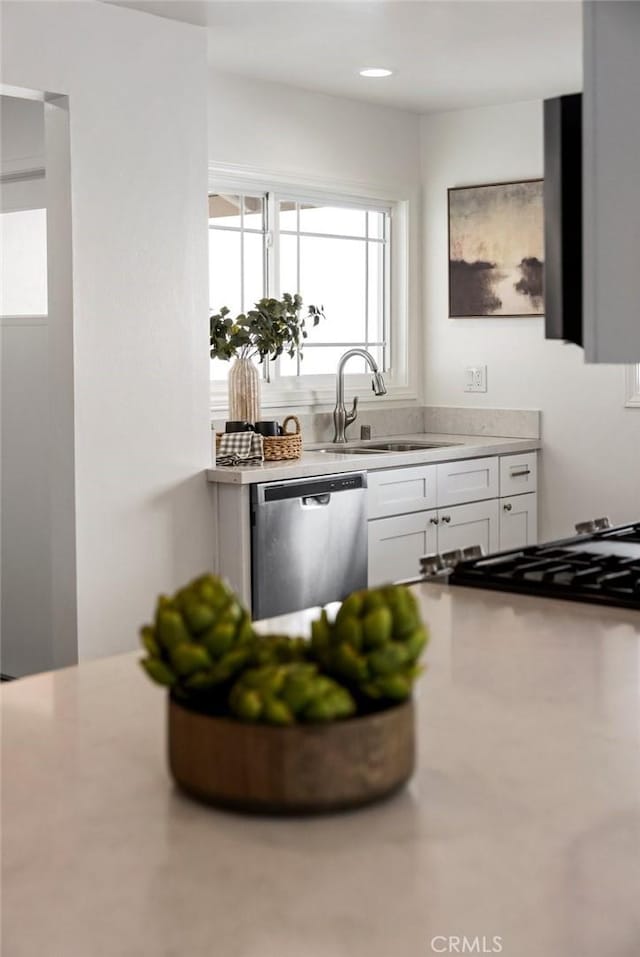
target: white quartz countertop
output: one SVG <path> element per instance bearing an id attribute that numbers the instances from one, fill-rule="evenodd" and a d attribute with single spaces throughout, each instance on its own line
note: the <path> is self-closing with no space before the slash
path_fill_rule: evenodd
<path id="1" fill-rule="evenodd" d="M 168 778 L 165 754 L 165 694 L 148 682 L 131 654 L 17 681 L 2 688 L 3 748 L 3 952 L 14 957 L 422 957 L 451 952 L 448 937 L 481 940 L 474 953 L 501 953 L 507 957 L 634 957 L 640 952 L 640 614 L 629 611 L 426 584 L 415 588 L 432 631 L 425 674 L 418 684 L 418 766 L 410 786 L 387 802 L 359 811 L 315 819 L 275 819 L 239 816 L 205 807 L 178 793 Z M 296 633 L 309 623 L 308 613 L 277 620 Z"/>
<path id="2" fill-rule="evenodd" d="M 268 462 L 255 466 L 217 466 L 206 471 L 209 482 L 233 484 L 249 484 L 290 479 L 343 472 L 391 468 L 536 450 L 542 447 L 540 439 L 430 433 L 417 433 L 399 435 L 375 437 L 363 444 L 375 444 L 383 442 L 426 442 L 443 443 L 442 447 L 399 453 L 355 453 L 347 455 L 337 453 L 314 451 L 313 446 L 305 447 L 299 459 L 282 462 Z"/>

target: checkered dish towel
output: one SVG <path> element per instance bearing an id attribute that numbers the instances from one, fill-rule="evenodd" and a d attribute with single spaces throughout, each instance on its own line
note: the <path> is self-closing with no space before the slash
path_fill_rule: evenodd
<path id="1" fill-rule="evenodd" d="M 263 435 L 252 431 L 225 433 L 221 436 L 219 448 L 216 457 L 216 464 L 226 466 L 248 465 L 259 464 L 264 460 L 263 445 Z"/>

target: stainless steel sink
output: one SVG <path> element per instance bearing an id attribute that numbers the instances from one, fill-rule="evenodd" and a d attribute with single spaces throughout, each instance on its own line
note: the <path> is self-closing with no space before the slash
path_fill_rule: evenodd
<path id="1" fill-rule="evenodd" d="M 350 445 L 332 444 L 307 450 L 307 451 L 347 455 L 394 453 L 428 450 L 458 444 L 456 443 L 416 442 L 391 441 L 364 445 Z"/>
<path id="2" fill-rule="evenodd" d="M 328 453 L 340 455 L 359 455 L 365 453 L 374 453 L 379 454 L 380 450 L 367 447 L 351 447 L 335 444 L 323 447 L 310 449 L 305 449 L 305 451 L 312 452 Z"/>
<path id="3" fill-rule="evenodd" d="M 400 442 L 390 442 L 367 446 L 367 451 L 390 452 L 401 452 L 427 450 L 453 445 L 456 443 L 415 443 L 398 441 Z"/>

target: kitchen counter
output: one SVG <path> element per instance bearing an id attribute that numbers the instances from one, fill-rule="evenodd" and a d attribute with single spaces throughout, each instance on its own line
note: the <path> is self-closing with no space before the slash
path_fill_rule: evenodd
<path id="1" fill-rule="evenodd" d="M 249 484 L 261 482 L 285 480 L 341 472 L 391 468 L 537 450 L 542 447 L 539 439 L 510 438 L 490 436 L 429 433 L 415 433 L 371 438 L 370 444 L 389 441 L 430 442 L 447 443 L 440 448 L 398 453 L 367 453 L 348 455 L 313 450 L 313 446 L 305 447 L 301 458 L 284 462 L 266 462 L 261 465 L 236 467 L 219 466 L 206 470 L 209 482 L 233 484 Z"/>
<path id="2" fill-rule="evenodd" d="M 419 753 L 416 776 L 402 793 L 370 809 L 323 818 L 285 820 L 237 816 L 196 804 L 175 789 L 166 775 L 164 694 L 145 679 L 133 653 L 17 681 L 2 688 L 3 746 L 3 951 L 12 957 L 309 957 L 422 957 L 437 953 L 500 953 L 509 957 L 627 957 L 640 953 L 640 723 L 640 616 L 634 612 L 427 584 L 415 587 L 433 634 L 417 693 Z M 309 612 L 278 619 L 263 626 L 299 632 L 309 626 Z M 463 937 L 480 939 L 475 951 L 461 951 Z M 452 950 L 448 937 L 461 938 Z"/>

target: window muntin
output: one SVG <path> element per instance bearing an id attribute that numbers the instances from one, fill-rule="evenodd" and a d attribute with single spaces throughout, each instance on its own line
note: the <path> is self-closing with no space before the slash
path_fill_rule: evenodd
<path id="1" fill-rule="evenodd" d="M 209 253 L 211 310 L 215 311 L 227 304 L 232 316 L 247 309 L 263 295 L 281 296 L 284 292 L 301 292 L 305 302 L 324 305 L 327 318 L 311 331 L 301 359 L 283 356 L 268 368 L 273 389 L 280 385 L 286 392 L 298 388 L 326 388 L 320 382 L 334 376 L 337 362 L 346 349 L 356 346 L 368 349 L 382 369 L 390 374 L 391 362 L 391 226 L 392 204 L 345 197 L 276 192 L 237 188 L 231 192 L 214 192 L 209 197 L 210 248 Z M 227 378 L 231 363 L 211 360 L 211 379 L 220 384 Z M 354 359 L 349 363 L 348 376 L 368 372 L 364 360 Z"/>
<path id="2" fill-rule="evenodd" d="M 215 313 L 223 306 L 228 306 L 233 317 L 243 312 L 267 294 L 267 267 L 266 256 L 267 212 L 265 195 L 219 193 L 209 195 L 209 276 L 210 310 Z M 210 376 L 213 381 L 224 381 L 228 378 L 230 362 L 212 359 Z"/>

